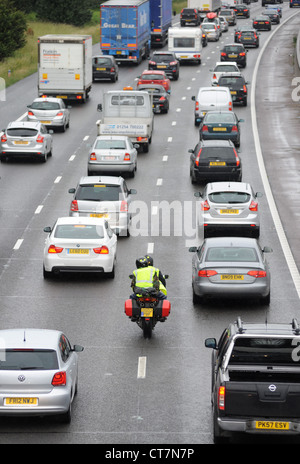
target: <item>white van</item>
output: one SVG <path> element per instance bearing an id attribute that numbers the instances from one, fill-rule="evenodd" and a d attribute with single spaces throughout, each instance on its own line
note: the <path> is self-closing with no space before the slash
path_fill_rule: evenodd
<path id="1" fill-rule="evenodd" d="M 171 27 L 168 31 L 168 50 L 174 52 L 177 58 L 180 62 L 187 61 L 194 61 L 199 64 L 201 63 L 202 41 L 202 32 L 201 28 L 197 27 L 181 27 L 179 28 L 175 27 Z"/>
<path id="2" fill-rule="evenodd" d="M 232 101 L 232 97 L 229 88 L 220 86 L 221 87 L 200 87 L 197 97 L 193 96 L 191 97 L 194 102 L 195 100 L 195 125 L 198 126 L 207 112 L 211 110 L 217 111 L 228 110 L 232 111 L 233 106 Z"/>

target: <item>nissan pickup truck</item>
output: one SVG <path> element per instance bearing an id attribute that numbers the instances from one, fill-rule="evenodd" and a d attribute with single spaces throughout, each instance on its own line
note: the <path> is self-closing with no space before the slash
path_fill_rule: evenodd
<path id="1" fill-rule="evenodd" d="M 243 323 L 240 317 L 235 322 L 230 324 L 223 332 L 218 342 L 213 338 L 206 338 L 205 346 L 213 349 L 212 356 L 212 372 L 211 395 L 213 414 L 213 435 L 215 443 L 221 443 L 228 440 L 232 435 L 238 432 L 257 434 L 300 434 L 300 328 L 296 319 L 289 323 Z"/>

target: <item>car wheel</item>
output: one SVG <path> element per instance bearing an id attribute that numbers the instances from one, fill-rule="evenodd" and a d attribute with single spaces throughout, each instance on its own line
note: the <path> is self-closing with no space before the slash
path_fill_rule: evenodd
<path id="1" fill-rule="evenodd" d="M 263 297 L 260 298 L 260 303 L 263 305 L 269 305 L 270 303 L 270 291 L 267 296 Z"/>
<path id="2" fill-rule="evenodd" d="M 115 266 L 113 266 L 113 268 L 111 272 L 107 272 L 105 275 L 109 278 L 114 279 L 115 275 Z"/>
<path id="3" fill-rule="evenodd" d="M 149 144 L 147 143 L 143 145 L 143 152 L 146 153 L 149 151 Z"/>
<path id="4" fill-rule="evenodd" d="M 247 106 L 247 98 L 246 96 L 243 100 L 243 106 Z"/>
<path id="5" fill-rule="evenodd" d="M 46 271 L 44 265 L 43 268 L 43 275 L 44 279 L 48 279 L 52 276 L 52 272 L 50 271 Z"/>
<path id="6" fill-rule="evenodd" d="M 194 288 L 193 290 L 193 304 L 199 304 L 203 303 L 203 297 L 201 297 L 195 294 L 197 293 L 194 292 Z"/>
<path id="7" fill-rule="evenodd" d="M 59 422 L 67 424 L 70 424 L 71 422 L 71 400 L 70 403 L 69 408 L 67 412 L 58 416 L 58 418 Z"/>
<path id="8" fill-rule="evenodd" d="M 46 154 L 45 152 L 41 159 L 42 164 L 43 163 L 46 163 L 48 156 L 47 152 Z"/>
<path id="9" fill-rule="evenodd" d="M 111 79 L 112 82 L 116 82 L 116 75 L 114 75 Z"/>

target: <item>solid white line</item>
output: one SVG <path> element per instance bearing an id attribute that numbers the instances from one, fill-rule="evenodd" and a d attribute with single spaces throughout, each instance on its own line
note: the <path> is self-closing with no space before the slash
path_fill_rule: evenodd
<path id="1" fill-rule="evenodd" d="M 54 183 L 59 183 L 62 177 L 63 176 L 58 176 L 54 181 Z"/>
<path id="2" fill-rule="evenodd" d="M 145 356 L 141 356 L 143 357 L 139 357 L 138 364 L 137 378 L 144 379 L 146 376 L 146 367 L 147 357 Z"/>
<path id="3" fill-rule="evenodd" d="M 262 48 L 258 56 L 254 70 L 252 80 L 251 103 L 251 114 L 256 154 L 260 172 L 270 210 L 281 246 L 284 254 L 297 292 L 300 299 L 300 276 L 295 262 L 286 236 L 284 231 L 276 205 L 268 179 L 261 149 L 257 125 L 255 101 L 255 91 L 258 68 L 263 54 L 266 48 L 276 31 L 277 31 L 290 19 L 298 13 L 295 13 L 288 18 L 279 25 L 276 28 L 269 36 Z"/>
<path id="4" fill-rule="evenodd" d="M 18 239 L 13 248 L 14 249 L 16 250 L 19 249 L 23 241 L 23 239 Z"/>
<path id="5" fill-rule="evenodd" d="M 154 243 L 149 242 L 147 248 L 147 254 L 152 254 L 154 250 Z"/>
<path id="6" fill-rule="evenodd" d="M 35 214 L 39 214 L 43 208 L 43 205 L 39 205 L 36 209 L 35 212 Z"/>

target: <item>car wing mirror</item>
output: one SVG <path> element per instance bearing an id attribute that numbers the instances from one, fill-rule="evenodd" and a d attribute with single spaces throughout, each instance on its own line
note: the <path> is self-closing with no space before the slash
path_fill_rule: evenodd
<path id="1" fill-rule="evenodd" d="M 260 192 L 256 192 L 255 195 L 256 198 L 261 198 L 263 195 L 264 194 Z"/>
<path id="2" fill-rule="evenodd" d="M 70 188 L 68 191 L 68 193 L 75 193 L 75 188 Z"/>
<path id="3" fill-rule="evenodd" d="M 217 349 L 217 343 L 215 338 L 208 338 L 206 339 L 205 340 L 205 347 L 215 349 Z"/>
<path id="4" fill-rule="evenodd" d="M 194 150 L 193 149 L 189 149 L 188 152 L 189 153 L 194 153 Z"/>
<path id="5" fill-rule="evenodd" d="M 197 252 L 198 248 L 195 246 L 191 247 L 190 246 L 188 251 L 191 252 Z"/>
<path id="6" fill-rule="evenodd" d="M 72 349 L 72 351 L 77 352 L 82 352 L 84 349 L 84 347 L 80 345 L 75 344 Z"/>
<path id="7" fill-rule="evenodd" d="M 102 108 L 103 110 L 102 105 L 103 104 L 98 104 L 97 107 L 97 111 L 102 112 Z"/>
<path id="8" fill-rule="evenodd" d="M 138 192 L 134 189 L 130 189 L 129 192 L 129 194 L 135 194 Z"/>
<path id="9" fill-rule="evenodd" d="M 48 227 L 44 227 L 43 231 L 47 233 L 51 233 L 52 229 L 50 226 L 46 226 Z"/>
<path id="10" fill-rule="evenodd" d="M 262 249 L 263 253 L 269 253 L 273 252 L 273 249 L 270 247 L 266 246 Z"/>
<path id="11" fill-rule="evenodd" d="M 196 197 L 200 197 L 201 198 L 202 197 L 202 193 L 200 192 L 195 192 L 194 195 Z"/>
<path id="12" fill-rule="evenodd" d="M 195 96 L 193 96 L 192 95 L 191 100 L 195 101 Z"/>

